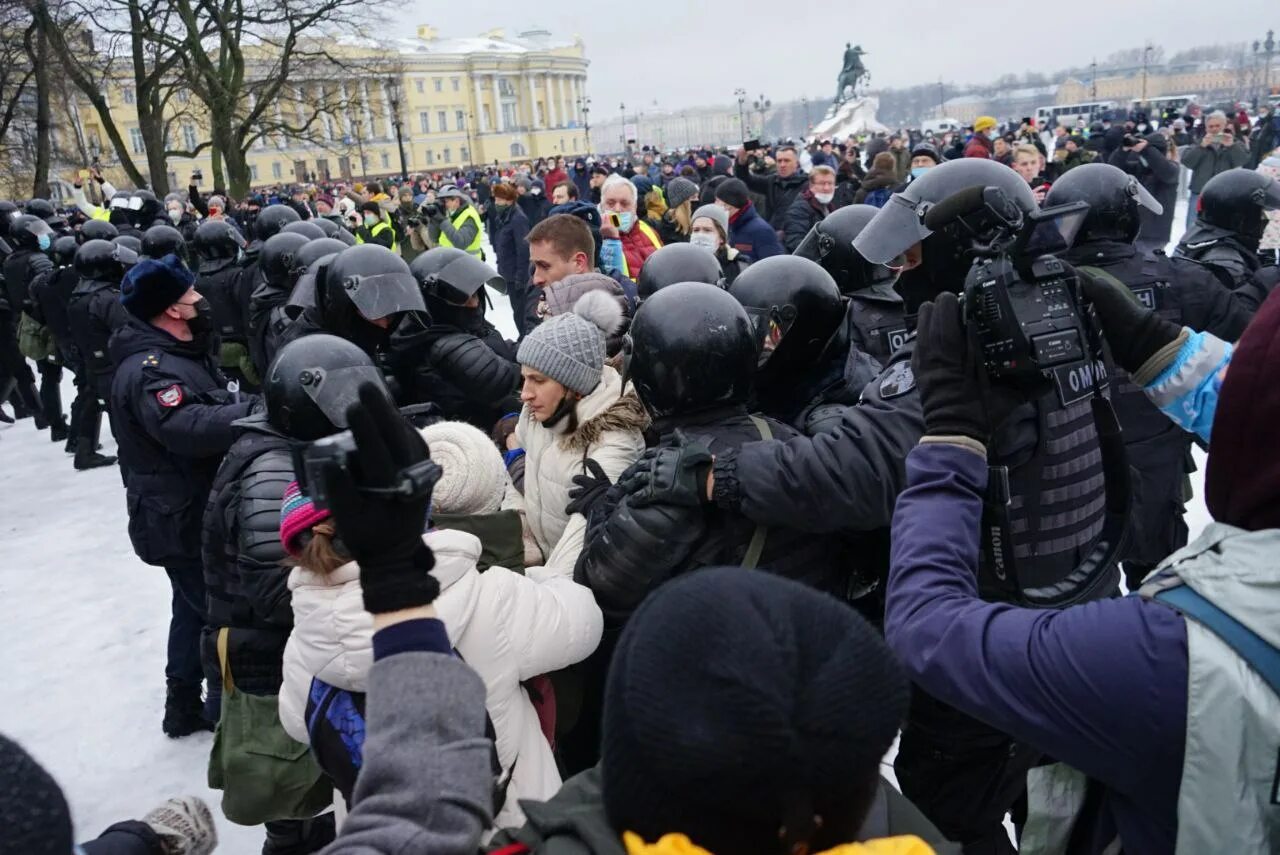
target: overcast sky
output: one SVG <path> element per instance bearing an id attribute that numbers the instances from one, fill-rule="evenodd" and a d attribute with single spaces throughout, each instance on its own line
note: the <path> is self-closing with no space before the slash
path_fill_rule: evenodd
<path id="1" fill-rule="evenodd" d="M 801 96 L 833 98 L 845 42 L 860 43 L 869 54 L 864 61 L 872 72 L 872 87 L 909 85 L 943 79 L 949 84 L 987 82 L 1005 73 L 1049 72 L 1151 41 L 1171 53 L 1196 45 L 1264 39 L 1268 26 L 1280 27 L 1280 7 L 1262 0 L 1137 0 L 1070 0 L 1053 4 L 983 0 L 879 0 L 872 2 L 797 3 L 766 0 L 615 2 L 604 0 L 482 0 L 478 3 L 413 1 L 397 18 L 411 34 L 416 23 L 431 23 L 446 37 L 474 36 L 491 27 L 505 27 L 510 35 L 533 26 L 584 37 L 589 62 L 588 87 L 594 114 L 602 120 L 625 101 L 629 112 L 641 106 L 667 108 L 733 101 L 734 88 L 745 87 L 752 99 L 763 93 L 776 103 Z M 1280 55 L 1276 55 L 1272 79 L 1280 80 Z"/>

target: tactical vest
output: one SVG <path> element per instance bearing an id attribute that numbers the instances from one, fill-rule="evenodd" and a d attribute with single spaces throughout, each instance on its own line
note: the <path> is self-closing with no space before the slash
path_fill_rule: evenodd
<path id="1" fill-rule="evenodd" d="M 482 254 L 482 247 L 484 236 L 484 229 L 478 212 L 473 205 L 467 205 L 461 210 L 461 215 L 456 220 L 450 219 L 456 229 L 469 220 L 475 223 L 476 229 L 476 234 L 470 245 L 460 248 L 479 259 Z M 439 245 L 445 247 L 455 247 L 448 235 L 442 230 L 439 236 Z"/>
<path id="2" fill-rule="evenodd" d="M 849 296 L 848 318 L 851 323 L 854 342 L 857 348 L 870 355 L 883 366 L 888 364 L 893 353 L 905 343 L 907 336 L 902 300 L 878 294 L 872 289 L 863 289 Z"/>
<path id="3" fill-rule="evenodd" d="M 244 271 L 229 260 L 227 266 L 212 272 L 200 274 L 195 283 L 196 290 L 210 302 L 215 323 L 224 343 L 243 343 L 247 342 L 246 318 L 248 306 L 242 304 L 241 287 Z"/>
<path id="4" fill-rule="evenodd" d="M 1242 269 L 1246 275 L 1259 269 L 1261 262 L 1255 253 L 1237 239 L 1233 233 L 1211 227 L 1202 235 L 1203 227 L 1194 227 L 1183 238 L 1175 250 L 1176 255 L 1194 260 L 1213 268 L 1228 287 L 1238 287 L 1236 269 Z"/>
<path id="5" fill-rule="evenodd" d="M 1172 597 L 1167 600 L 1187 616 L 1188 691 L 1183 770 L 1178 798 L 1177 855 L 1218 851 L 1260 852 L 1274 851 L 1280 838 L 1280 801 L 1276 790 L 1280 775 L 1280 694 L 1256 667 L 1275 666 L 1280 637 L 1274 616 L 1280 611 L 1280 589 L 1275 585 L 1276 556 L 1280 549 L 1280 530 L 1250 532 L 1214 522 L 1193 543 L 1171 556 L 1140 590 L 1139 595 L 1161 601 L 1182 584 L 1229 618 L 1226 622 L 1199 615 L 1193 603 L 1182 606 Z M 1246 660 L 1233 642 L 1249 641 L 1252 655 Z M 1224 624 L 1235 624 L 1230 636 L 1222 635 Z"/>

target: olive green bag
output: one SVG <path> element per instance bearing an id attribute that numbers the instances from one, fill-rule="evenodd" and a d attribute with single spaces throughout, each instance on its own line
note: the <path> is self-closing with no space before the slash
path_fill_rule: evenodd
<path id="1" fill-rule="evenodd" d="M 332 802 L 333 787 L 311 754 L 309 746 L 293 740 L 280 724 L 277 695 L 255 695 L 237 690 L 232 679 L 227 652 L 229 628 L 219 630 L 217 648 L 223 684 L 220 718 L 216 728 L 208 772 L 208 786 L 223 791 L 221 806 L 227 819 L 238 824 L 252 826 L 275 820 L 308 818 L 318 814 Z"/>
<path id="2" fill-rule="evenodd" d="M 51 356 L 55 354 L 55 344 L 52 333 L 47 326 L 40 324 L 24 312 L 21 316 L 18 331 L 19 349 L 23 356 L 38 363 L 45 361 Z"/>

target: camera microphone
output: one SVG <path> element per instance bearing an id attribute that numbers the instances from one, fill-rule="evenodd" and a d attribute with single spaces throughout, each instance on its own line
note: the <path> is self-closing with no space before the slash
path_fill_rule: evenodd
<path id="1" fill-rule="evenodd" d="M 931 231 L 938 231 L 961 217 L 981 210 L 986 206 L 985 187 L 977 184 L 953 194 L 928 209 L 923 220 L 924 226 Z"/>

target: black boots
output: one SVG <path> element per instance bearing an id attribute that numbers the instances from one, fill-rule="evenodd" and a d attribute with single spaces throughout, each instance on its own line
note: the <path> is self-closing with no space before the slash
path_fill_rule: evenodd
<path id="1" fill-rule="evenodd" d="M 203 716 L 203 706 L 198 687 L 170 685 L 167 692 L 162 729 L 166 736 L 178 738 L 201 732 L 212 732 L 215 726 Z"/>
<path id="2" fill-rule="evenodd" d="M 86 443 L 82 441 L 77 443 L 73 467 L 78 471 L 82 471 L 114 465 L 118 459 L 114 456 L 103 455 L 94 450 Z"/>
<path id="3" fill-rule="evenodd" d="M 335 839 L 335 814 L 327 813 L 310 819 L 274 821 L 266 823 L 267 837 L 262 850 L 262 855 L 306 855 L 319 851 Z"/>

